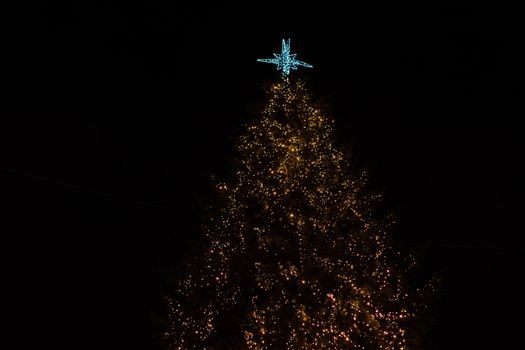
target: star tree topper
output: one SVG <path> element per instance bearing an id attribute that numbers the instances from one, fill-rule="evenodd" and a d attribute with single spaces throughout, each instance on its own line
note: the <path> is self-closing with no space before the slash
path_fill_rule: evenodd
<path id="1" fill-rule="evenodd" d="M 299 65 L 308 68 L 313 68 L 313 66 L 300 60 L 296 60 L 295 58 L 297 54 L 290 54 L 290 39 L 287 40 L 283 39 L 282 42 L 282 48 L 280 54 L 274 53 L 274 58 L 264 59 L 257 59 L 258 63 L 259 62 L 269 63 L 277 65 L 277 70 L 280 70 L 283 78 L 288 78 L 291 70 L 297 70 Z"/>

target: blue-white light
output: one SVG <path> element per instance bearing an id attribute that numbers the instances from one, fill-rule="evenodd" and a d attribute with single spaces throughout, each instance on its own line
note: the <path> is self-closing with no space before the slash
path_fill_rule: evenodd
<path id="1" fill-rule="evenodd" d="M 300 60 L 296 60 L 295 58 L 297 54 L 290 54 L 290 38 L 287 42 L 283 38 L 281 53 L 279 54 L 274 53 L 274 58 L 264 59 L 257 59 L 258 62 L 261 62 L 274 64 L 277 66 L 277 70 L 280 70 L 283 77 L 288 78 L 291 70 L 297 70 L 297 66 L 301 66 L 309 68 L 313 68 L 313 66 Z"/>

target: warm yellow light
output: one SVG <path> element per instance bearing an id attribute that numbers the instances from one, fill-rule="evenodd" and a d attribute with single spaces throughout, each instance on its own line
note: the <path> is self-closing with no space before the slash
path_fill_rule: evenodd
<path id="1" fill-rule="evenodd" d="M 170 349 L 214 349 L 221 336 L 214 333 L 226 326 L 220 322 L 238 309 L 243 311 L 230 316 L 239 322 L 238 335 L 241 349 L 362 349 L 407 350 L 406 324 L 416 316 L 417 305 L 403 278 L 408 270 L 389 241 L 388 230 L 394 222 L 392 218 L 374 217 L 374 203 L 381 199 L 367 190 L 367 172 L 352 170 L 350 162 L 334 144 L 334 120 L 312 101 L 303 83 L 283 80 L 271 87 L 266 105 L 259 118 L 249 125 L 239 139 L 237 153 L 239 161 L 230 180 L 217 185 L 221 201 L 213 206 L 212 213 L 203 230 L 210 244 L 203 254 L 197 257 L 186 276 L 177 285 L 176 302 L 169 302 L 171 324 L 166 336 Z"/>

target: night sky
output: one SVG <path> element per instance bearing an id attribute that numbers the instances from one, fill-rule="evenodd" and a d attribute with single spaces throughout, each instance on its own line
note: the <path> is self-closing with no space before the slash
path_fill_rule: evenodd
<path id="1" fill-rule="evenodd" d="M 444 280 L 434 328 L 429 337 L 428 349 L 525 349 L 524 288 L 523 172 L 524 62 L 521 12 L 497 2 L 449 1 L 362 2 L 338 6 L 325 3 L 276 6 L 262 1 L 255 5 L 218 4 L 211 7 L 183 5 L 178 1 L 156 1 L 26 5 L 10 28 L 3 55 L 8 59 L 0 132 L 2 145 L 0 193 L 9 209 L 4 211 L 3 248 L 8 252 L 9 290 L 20 299 L 16 321 L 42 342 L 70 348 L 88 344 L 96 348 L 126 348 L 157 349 L 151 334 L 156 330 L 164 272 L 177 266 L 198 226 L 200 202 L 209 195 L 210 174 L 225 174 L 244 119 L 262 102 L 262 85 L 279 77 L 274 66 L 255 62 L 280 51 L 280 39 L 291 37 L 292 51 L 316 68 L 293 73 L 307 80 L 314 94 L 330 101 L 338 132 L 338 143 L 352 142 L 357 164 L 371 167 L 373 184 L 385 191 L 387 207 L 399 211 L 400 222 L 394 234 L 402 246 L 425 251 L 424 268 L 441 273 Z"/>

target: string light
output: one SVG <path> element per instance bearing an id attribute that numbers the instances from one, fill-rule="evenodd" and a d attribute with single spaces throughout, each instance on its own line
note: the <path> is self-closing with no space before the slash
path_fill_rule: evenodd
<path id="1" fill-rule="evenodd" d="M 334 121 L 311 100 L 303 83 L 281 80 L 270 88 L 267 103 L 258 120 L 247 126 L 240 138 L 237 149 L 240 162 L 235 176 L 229 181 L 215 184 L 222 203 L 211 210 L 213 214 L 203 229 L 209 244 L 205 253 L 193 262 L 174 295 L 168 302 L 171 322 L 165 338 L 169 349 L 213 349 L 217 348 L 262 349 L 408 349 L 411 340 L 407 338 L 408 325 L 418 316 L 418 291 L 410 291 L 404 278 L 413 264 L 412 258 L 401 259 L 401 254 L 392 247 L 388 233 L 393 217 L 374 218 L 374 209 L 382 197 L 367 190 L 367 173 L 351 170 L 350 162 L 334 144 Z M 232 336 L 226 337 L 222 332 L 226 329 Z"/>

